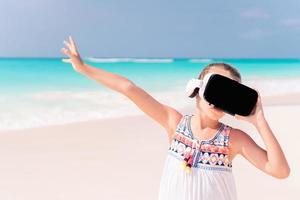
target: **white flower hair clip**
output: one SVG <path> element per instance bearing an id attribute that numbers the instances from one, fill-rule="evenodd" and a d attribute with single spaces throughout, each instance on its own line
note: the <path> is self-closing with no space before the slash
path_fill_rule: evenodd
<path id="1" fill-rule="evenodd" d="M 187 97 L 194 98 L 191 96 L 196 88 L 199 88 L 198 95 L 202 98 L 203 98 L 203 94 L 206 87 L 207 83 L 212 75 L 216 74 L 215 73 L 209 72 L 204 76 L 203 80 L 199 79 L 193 78 L 189 80 L 186 86 L 186 94 L 189 96 Z"/>
<path id="2" fill-rule="evenodd" d="M 186 86 L 186 89 L 185 90 L 187 95 L 190 97 L 196 88 L 199 88 L 200 89 L 203 83 L 203 80 L 198 79 L 194 78 L 193 78 L 189 80 Z"/>

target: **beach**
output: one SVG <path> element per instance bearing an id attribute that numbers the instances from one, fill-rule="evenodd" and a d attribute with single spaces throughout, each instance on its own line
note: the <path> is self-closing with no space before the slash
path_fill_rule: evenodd
<path id="1" fill-rule="evenodd" d="M 168 147 L 167 134 L 161 126 L 146 115 L 137 115 L 112 119 L 92 120 L 81 122 L 5 131 L 0 131 L 0 199 L 19 200 L 37 200 L 70 199 L 74 200 L 85 199 L 124 199 L 133 200 L 138 199 L 153 200 L 158 198 L 159 183 Z M 298 115 L 300 111 L 300 94 L 295 94 L 272 97 L 263 97 L 262 100 L 265 116 L 274 134 L 280 143 L 290 165 L 291 173 L 287 179 L 277 179 L 266 174 L 256 168 L 238 154 L 233 161 L 233 171 L 236 183 L 238 198 L 243 200 L 258 199 L 296 199 L 300 183 L 300 160 L 299 162 L 300 152 L 296 150 L 298 139 Z M 254 126 L 243 121 L 237 120 L 226 114 L 220 121 L 246 132 L 264 149 L 264 144 Z M 193 104 L 178 111 L 187 114 L 193 112 Z"/>

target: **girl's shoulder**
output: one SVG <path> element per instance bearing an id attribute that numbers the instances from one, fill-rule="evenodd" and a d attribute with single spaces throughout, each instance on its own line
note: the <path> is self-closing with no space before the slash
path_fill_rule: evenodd
<path id="1" fill-rule="evenodd" d="M 253 141 L 251 137 L 245 132 L 237 128 L 231 127 L 230 128 L 230 134 L 229 145 L 232 156 L 233 159 L 237 154 L 241 154 L 242 153 L 241 151 L 243 147 L 244 146 L 252 142 Z"/>
<path id="2" fill-rule="evenodd" d="M 169 116 L 169 119 L 170 127 L 168 131 L 167 129 L 169 141 L 170 143 L 175 133 L 178 126 L 184 119 L 186 115 L 185 113 L 176 112 Z"/>
<path id="3" fill-rule="evenodd" d="M 230 129 L 230 134 L 231 142 L 234 143 L 238 144 L 242 142 L 244 142 L 248 140 L 250 136 L 245 132 L 240 129 L 232 127 L 228 128 Z"/>
<path id="4" fill-rule="evenodd" d="M 188 117 L 192 114 L 186 113 L 178 113 L 169 119 L 173 122 L 170 122 L 173 124 L 172 129 L 171 131 L 174 132 L 176 131 L 179 125 L 179 124 L 184 123 L 188 120 Z"/>

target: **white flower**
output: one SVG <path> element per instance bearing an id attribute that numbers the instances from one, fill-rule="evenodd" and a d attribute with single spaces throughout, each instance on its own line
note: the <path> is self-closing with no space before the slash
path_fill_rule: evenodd
<path id="1" fill-rule="evenodd" d="M 193 92 L 195 89 L 196 88 L 201 88 L 203 81 L 203 80 L 193 78 L 189 80 L 186 86 L 186 89 L 185 90 L 188 96 L 190 96 Z"/>

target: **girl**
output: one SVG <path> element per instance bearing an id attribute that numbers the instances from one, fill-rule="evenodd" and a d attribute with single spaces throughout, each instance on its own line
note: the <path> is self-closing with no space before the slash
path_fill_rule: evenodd
<path id="1" fill-rule="evenodd" d="M 71 64 L 76 71 L 112 89 L 125 95 L 137 105 L 144 113 L 157 122 L 165 129 L 169 140 L 169 149 L 160 183 L 159 200 L 236 200 L 236 191 L 234 179 L 232 173 L 232 163 L 235 156 L 239 154 L 245 158 L 253 165 L 271 176 L 282 179 L 289 176 L 290 169 L 280 145 L 274 135 L 265 118 L 259 94 L 257 103 L 251 115 L 246 117 L 237 115 L 233 116 L 238 119 L 247 121 L 255 126 L 262 138 L 266 147 L 266 150 L 257 145 L 247 133 L 224 124 L 218 120 L 226 113 L 216 108 L 198 95 L 199 88 L 195 88 L 193 92 L 189 97 L 196 97 L 196 106 L 193 114 L 182 114 L 173 108 L 159 102 L 141 88 L 126 78 L 88 65 L 82 61 L 79 54 L 74 41 L 69 37 L 68 41 L 64 41 L 67 48 L 62 48 L 62 52 L 70 58 L 62 60 Z M 238 71 L 230 65 L 223 63 L 212 63 L 203 69 L 198 78 L 201 79 L 209 72 L 217 73 L 237 81 L 241 83 L 241 77 Z"/>

